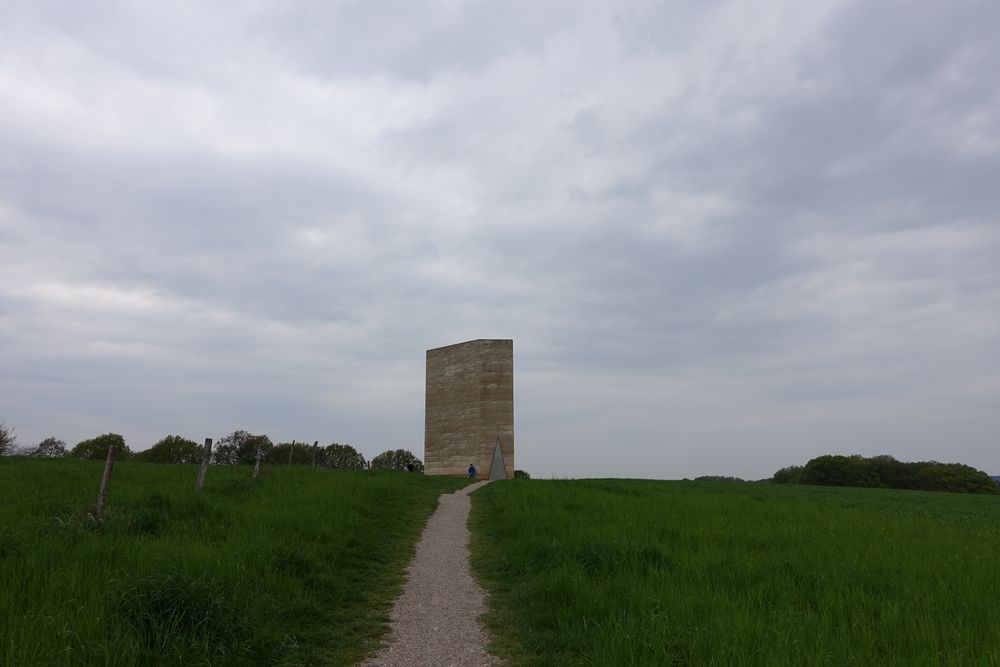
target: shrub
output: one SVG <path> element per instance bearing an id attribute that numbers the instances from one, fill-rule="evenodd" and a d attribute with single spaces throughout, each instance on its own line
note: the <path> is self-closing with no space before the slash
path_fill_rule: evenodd
<path id="1" fill-rule="evenodd" d="M 514 479 L 530 480 L 530 474 L 523 470 L 515 470 L 514 475 Z"/>

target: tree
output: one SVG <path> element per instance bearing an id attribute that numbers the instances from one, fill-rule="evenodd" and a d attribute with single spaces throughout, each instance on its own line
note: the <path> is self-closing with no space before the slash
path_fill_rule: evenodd
<path id="1" fill-rule="evenodd" d="M 778 484 L 787 484 L 789 483 L 796 484 L 800 483 L 801 476 L 803 470 L 803 466 L 787 466 L 776 471 L 773 476 L 771 482 Z"/>
<path id="2" fill-rule="evenodd" d="M 530 480 L 530 474 L 523 470 L 515 470 L 514 475 L 514 479 Z"/>
<path id="3" fill-rule="evenodd" d="M 49 437 L 42 441 L 33 449 L 28 452 L 28 456 L 39 458 L 53 458 L 64 457 L 68 455 L 65 442 L 53 437 Z"/>
<path id="4" fill-rule="evenodd" d="M 7 427 L 4 423 L 0 422 L 0 456 L 12 455 L 16 453 L 16 436 L 13 435 L 14 429 L 11 427 Z"/>
<path id="5" fill-rule="evenodd" d="M 203 447 L 191 440 L 175 435 L 167 435 L 147 450 L 136 453 L 135 459 L 143 462 L 156 463 L 195 464 L 201 463 L 204 454 Z"/>
<path id="6" fill-rule="evenodd" d="M 986 473 L 966 465 L 955 463 L 941 463 L 936 461 L 902 462 L 889 455 L 881 455 L 869 458 L 861 456 L 825 455 L 810 460 L 804 467 L 792 466 L 779 470 L 771 480 L 775 483 L 794 483 L 839 486 L 870 487 L 973 493 L 1000 494 L 1000 490 Z"/>
<path id="7" fill-rule="evenodd" d="M 362 470 L 366 469 L 368 465 L 363 455 L 353 447 L 346 444 L 332 443 L 323 450 L 323 463 L 328 467 L 339 469 L 356 470 Z"/>
<path id="8" fill-rule="evenodd" d="M 71 450 L 70 455 L 75 458 L 90 460 L 101 460 L 106 458 L 111 445 L 115 443 L 118 447 L 118 456 L 121 458 L 127 458 L 131 453 L 122 436 L 114 433 L 108 433 L 88 440 L 82 441 Z"/>
<path id="9" fill-rule="evenodd" d="M 944 491 L 966 493 L 975 493 L 998 494 L 1000 491 L 986 473 L 966 465 L 955 463 L 942 463 L 934 461 L 916 463 L 919 468 L 912 478 L 915 488 L 936 491 Z"/>
<path id="10" fill-rule="evenodd" d="M 291 463 L 297 465 L 311 465 L 313 459 L 312 454 L 313 444 L 304 442 L 294 441 L 282 443 L 270 449 L 267 455 L 264 459 L 265 462 L 276 465 L 285 465 L 289 464 L 289 456 L 291 452 Z M 317 464 L 322 462 L 317 456 Z"/>
<path id="11" fill-rule="evenodd" d="M 866 487 L 878 487 L 880 484 L 877 472 L 873 470 L 868 460 L 859 455 L 844 456 L 840 455 L 824 455 L 810 460 L 806 464 L 799 479 L 802 484 Z"/>
<path id="12" fill-rule="evenodd" d="M 423 463 L 414 455 L 410 451 L 403 449 L 385 451 L 378 455 L 371 460 L 370 465 L 370 469 L 401 470 L 406 469 L 408 464 L 413 464 L 413 471 L 422 473 L 424 469 Z"/>
<path id="13" fill-rule="evenodd" d="M 238 430 L 219 440 L 218 445 L 213 453 L 213 461 L 218 464 L 237 465 L 253 465 L 256 461 L 258 447 L 261 451 L 262 458 L 266 460 L 269 452 L 274 447 L 267 435 L 253 435 L 244 430 Z"/>

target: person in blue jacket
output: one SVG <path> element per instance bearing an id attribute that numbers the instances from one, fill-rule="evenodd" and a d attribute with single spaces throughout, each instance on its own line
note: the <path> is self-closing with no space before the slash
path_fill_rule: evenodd
<path id="1" fill-rule="evenodd" d="M 468 474 L 469 478 L 474 479 L 476 478 L 477 471 L 474 465 L 472 464 L 471 463 L 468 469 Z"/>

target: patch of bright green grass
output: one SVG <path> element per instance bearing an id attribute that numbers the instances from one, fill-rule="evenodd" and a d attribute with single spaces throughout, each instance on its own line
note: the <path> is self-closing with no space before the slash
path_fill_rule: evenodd
<path id="1" fill-rule="evenodd" d="M 493 597 L 487 619 L 496 638 L 495 651 L 517 665 L 1000 665 L 1000 497 L 926 492 L 691 482 L 585 480 L 512 482 L 489 485 L 473 495 L 473 566 Z"/>
<path id="2" fill-rule="evenodd" d="M 254 482 L 247 467 L 212 466 L 203 493 L 193 491 L 198 467 L 120 462 L 115 468 L 106 520 L 99 524 L 91 516 L 104 462 L 0 458 L 0 659 L 0 665 L 348 665 L 361 658 L 387 629 L 388 615 L 416 540 L 439 495 L 462 486 L 466 481 L 397 473 L 320 471 L 299 467 L 268 469 Z"/>

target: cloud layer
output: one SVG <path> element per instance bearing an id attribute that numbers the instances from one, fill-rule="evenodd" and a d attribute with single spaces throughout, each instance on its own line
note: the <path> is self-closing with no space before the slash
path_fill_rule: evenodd
<path id="1" fill-rule="evenodd" d="M 392 446 L 422 452 L 423 350 L 472 338 L 515 339 L 517 465 L 537 476 L 767 476 L 777 468 L 829 452 L 962 461 L 1000 475 L 1000 88 L 996 78 L 999 8 L 988 2 L 638 2 L 445 2 L 172 4 L 154 9 L 109 2 L 72 10 L 63 3 L 8 2 L 0 39 L 0 414 L 27 445 L 53 434 L 71 443 L 111 429 L 141 450 L 169 432 L 199 439 L 245 428 L 274 438 L 350 442 L 370 456 Z"/>

